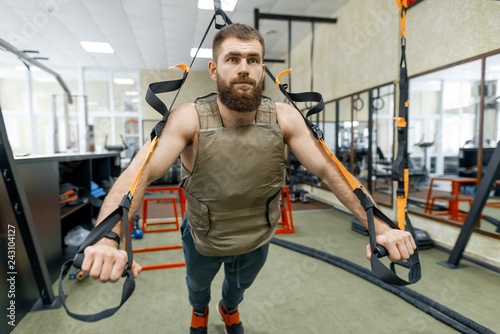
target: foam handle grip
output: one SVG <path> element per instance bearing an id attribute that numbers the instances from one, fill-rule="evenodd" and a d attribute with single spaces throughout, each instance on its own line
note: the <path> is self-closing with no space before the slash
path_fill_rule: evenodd
<path id="1" fill-rule="evenodd" d="M 388 254 L 388 252 L 386 248 L 382 246 L 378 245 L 377 245 L 373 251 L 373 253 L 377 258 L 381 258 L 387 256 Z"/>
<path id="2" fill-rule="evenodd" d="M 81 269 L 81 267 L 83 263 L 84 258 L 84 254 L 82 253 L 77 253 L 73 261 L 73 266 L 76 268 Z"/>

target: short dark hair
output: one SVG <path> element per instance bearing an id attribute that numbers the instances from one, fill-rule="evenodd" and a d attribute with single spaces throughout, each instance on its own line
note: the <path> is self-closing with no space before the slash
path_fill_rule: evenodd
<path id="1" fill-rule="evenodd" d="M 260 32 L 251 26 L 245 24 L 237 23 L 232 23 L 234 24 L 227 25 L 219 30 L 213 39 L 212 48 L 212 56 L 214 61 L 216 61 L 219 55 L 220 51 L 220 46 L 227 38 L 234 37 L 238 39 L 246 41 L 253 40 L 257 40 L 261 44 L 263 53 L 262 55 L 264 58 L 265 50 L 265 41 Z"/>

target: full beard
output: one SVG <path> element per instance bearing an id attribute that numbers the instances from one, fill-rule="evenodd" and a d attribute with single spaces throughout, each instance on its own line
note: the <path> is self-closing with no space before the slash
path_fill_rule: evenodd
<path id="1" fill-rule="evenodd" d="M 228 85 L 221 80 L 217 80 L 218 95 L 221 102 L 230 109 L 239 112 L 251 112 L 257 109 L 261 103 L 263 86 L 262 82 L 258 83 L 251 79 L 244 80 L 232 80 Z M 234 84 L 238 83 L 243 81 L 253 86 L 252 90 L 243 91 L 239 91 L 234 88 Z"/>

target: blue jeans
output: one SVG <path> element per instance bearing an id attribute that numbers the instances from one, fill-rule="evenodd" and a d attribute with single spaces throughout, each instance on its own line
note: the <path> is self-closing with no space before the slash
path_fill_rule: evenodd
<path id="1" fill-rule="evenodd" d="M 211 283 L 224 262 L 224 278 L 222 288 L 222 303 L 229 309 L 236 308 L 242 301 L 245 290 L 249 288 L 254 281 L 267 259 L 269 243 L 251 252 L 237 256 L 205 256 L 199 253 L 196 249 L 190 232 L 188 219 L 184 217 L 181 227 L 183 249 L 186 266 L 186 280 L 190 303 L 195 310 L 202 312 L 209 303 L 211 298 Z"/>

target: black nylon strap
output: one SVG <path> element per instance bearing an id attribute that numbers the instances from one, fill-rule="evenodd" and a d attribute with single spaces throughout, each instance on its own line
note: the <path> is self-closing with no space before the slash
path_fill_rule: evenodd
<path id="1" fill-rule="evenodd" d="M 397 127 L 397 134 L 398 146 L 397 155 L 392 166 L 392 177 L 394 181 L 398 181 L 398 192 L 404 191 L 404 170 L 409 168 L 407 143 L 408 137 L 407 130 L 408 132 L 408 123 L 406 126 Z M 408 122 L 408 109 L 409 89 L 407 68 L 406 63 L 405 41 L 404 37 L 401 41 L 401 55 L 399 79 L 399 108 L 398 117 Z"/>
<path id="2" fill-rule="evenodd" d="M 150 136 L 151 140 L 156 137 L 160 136 L 161 132 L 165 125 L 172 108 L 180 91 L 188 76 L 189 71 L 185 71 L 182 78 L 177 80 L 170 80 L 161 82 L 151 83 L 148 88 L 145 99 L 148 104 L 163 116 L 162 120 L 159 121 L 152 130 Z M 221 10 L 220 2 L 214 1 L 215 12 L 207 28 L 189 67 L 191 67 L 196 59 L 198 53 L 211 28 L 212 23 L 214 23 L 216 29 L 220 29 L 231 22 L 228 16 Z M 170 92 L 177 91 L 169 109 L 157 96 L 157 94 Z M 218 24 L 216 21 L 219 16 L 223 18 L 224 24 Z"/>
<path id="3" fill-rule="evenodd" d="M 93 229 L 78 249 L 74 259 L 70 260 L 63 264 L 60 275 L 58 291 L 60 300 L 68 315 L 75 319 L 86 322 L 94 322 L 111 316 L 116 313 L 132 294 L 135 288 L 135 281 L 130 268 L 133 262 L 133 256 L 129 226 L 128 214 L 131 203 L 132 197 L 129 193 L 123 197 L 119 207 L 111 213 L 98 225 Z M 63 287 L 63 281 L 72 266 L 80 269 L 83 262 L 85 248 L 96 243 L 108 233 L 122 218 L 125 231 L 125 238 L 128 262 L 125 267 L 123 275 L 126 279 L 123 285 L 121 300 L 119 305 L 94 314 L 78 314 L 69 310 L 66 304 L 66 296 Z"/>
<path id="4" fill-rule="evenodd" d="M 421 271 L 418 248 L 414 253 L 407 261 L 403 261 L 399 264 L 409 269 L 408 280 L 404 280 L 397 275 L 394 263 L 391 263 L 391 269 L 388 268 L 379 258 L 387 255 L 387 250 L 384 248 L 376 244 L 376 237 L 374 220 L 375 216 L 385 222 L 393 229 L 398 229 L 398 226 L 377 208 L 368 196 L 363 192 L 361 188 L 356 188 L 354 192 L 360 201 L 367 214 L 370 248 L 372 252 L 372 255 L 370 260 L 372 269 L 375 275 L 385 282 L 393 285 L 400 286 L 416 283 L 421 277 Z M 410 222 L 408 218 L 406 226 L 407 228 L 414 238 L 415 234 Z"/>
<path id="5" fill-rule="evenodd" d="M 179 91 L 186 79 L 189 72 L 185 71 L 181 79 L 161 82 L 151 83 L 148 88 L 145 98 L 146 102 L 159 113 L 163 116 L 162 120 L 157 123 L 153 129 L 150 136 L 152 141 L 155 137 L 159 137 L 164 126 L 170 113 L 169 108 L 160 100 L 156 94 L 175 91 Z"/>
<path id="6" fill-rule="evenodd" d="M 314 135 L 318 140 L 323 138 L 323 134 L 320 128 L 315 124 L 308 119 L 308 117 L 321 112 L 324 108 L 324 102 L 321 94 L 316 92 L 290 93 L 286 90 L 286 85 L 279 84 L 278 87 L 280 90 L 290 102 L 295 109 L 300 112 L 304 120 L 308 126 L 313 132 Z M 296 104 L 296 102 L 316 102 L 316 104 L 307 111 L 305 117 Z M 266 72 L 273 82 L 277 82 L 275 77 L 270 70 L 266 67 Z"/>
<path id="7" fill-rule="evenodd" d="M 128 217 L 128 213 L 133 195 L 129 194 L 125 195 L 118 208 L 110 214 L 97 226 L 91 232 L 81 245 L 74 259 L 70 260 L 63 264 L 61 271 L 59 283 L 59 298 L 68 315 L 78 320 L 89 322 L 97 321 L 112 316 L 126 301 L 131 295 L 135 288 L 135 282 L 130 268 L 133 262 L 133 253 L 129 228 Z M 126 279 L 123 286 L 122 296 L 119 306 L 105 310 L 95 314 L 76 314 L 68 309 L 66 303 L 66 297 L 63 290 L 62 281 L 67 275 L 72 266 L 80 268 L 83 262 L 84 251 L 86 247 L 94 244 L 107 235 L 122 218 L 125 229 L 126 241 L 126 246 L 128 261 L 123 275 Z M 159 82 L 150 84 L 146 93 L 145 99 L 147 103 L 163 116 L 161 120 L 156 124 L 151 133 L 151 139 L 160 136 L 161 132 L 165 125 L 170 113 L 169 108 L 160 100 L 156 94 L 178 91 L 171 105 L 173 105 L 177 97 L 182 86 L 187 78 L 189 71 L 184 71 L 182 79 Z M 230 22 L 230 20 L 220 7 L 220 0 L 213 17 L 209 24 L 198 49 L 200 49 L 210 29 L 211 25 L 215 22 L 215 28 L 219 29 Z M 217 24 L 215 21 L 219 15 L 224 21 L 223 25 Z M 191 67 L 196 58 L 198 51 L 192 61 L 190 67 Z"/>
<path id="8" fill-rule="evenodd" d="M 188 72 L 184 72 L 182 79 L 159 82 L 152 83 L 150 84 L 146 93 L 145 99 L 147 103 L 163 116 L 168 114 L 169 110 L 163 102 L 158 98 L 156 94 L 174 91 L 179 89 L 184 83 Z"/>

